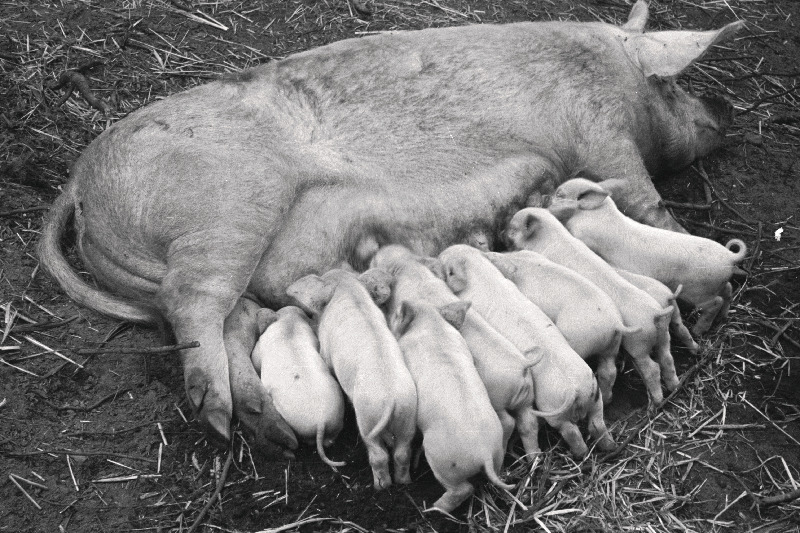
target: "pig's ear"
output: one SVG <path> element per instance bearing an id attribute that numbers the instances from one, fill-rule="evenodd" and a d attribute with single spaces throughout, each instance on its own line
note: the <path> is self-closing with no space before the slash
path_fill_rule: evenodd
<path id="1" fill-rule="evenodd" d="M 524 231 L 524 236 L 527 238 L 531 236 L 536 230 L 540 222 L 539 221 L 535 214 L 528 212 L 524 217 L 522 223 L 522 227 Z"/>
<path id="2" fill-rule="evenodd" d="M 442 280 L 446 280 L 445 269 L 443 263 L 439 259 L 430 257 L 421 257 L 416 260 L 421 264 L 427 268 L 437 277 Z"/>
<path id="3" fill-rule="evenodd" d="M 606 190 L 591 188 L 593 189 L 588 189 L 582 192 L 578 195 L 578 205 L 581 210 L 594 210 L 600 208 L 605 200 L 610 195 Z"/>
<path id="4" fill-rule="evenodd" d="M 271 324 L 278 320 L 278 316 L 276 312 L 268 308 L 262 308 L 257 311 L 256 319 L 259 335 L 262 335 Z"/>
<path id="5" fill-rule="evenodd" d="M 471 302 L 465 301 L 458 301 L 439 307 L 438 311 L 446 321 L 458 330 L 460 330 L 465 320 L 467 312 L 471 305 Z"/>
<path id="6" fill-rule="evenodd" d="M 394 326 L 392 329 L 396 337 L 400 337 L 405 334 L 416 315 L 416 309 L 409 301 L 403 301 L 400 308 L 395 315 Z"/>
<path id="7" fill-rule="evenodd" d="M 647 2 L 644 0 L 638 0 L 634 5 L 630 13 L 627 22 L 622 27 L 624 30 L 632 32 L 643 33 L 646 25 L 649 14 L 649 8 Z"/>
<path id="8" fill-rule="evenodd" d="M 663 77 L 676 76 L 701 57 L 712 45 L 720 43 L 730 38 L 744 26 L 744 22 L 738 20 L 718 30 L 702 32 L 682 31 L 668 31 L 654 32 L 638 35 L 626 36 L 622 42 L 627 54 L 635 64 L 638 64 L 643 73 L 647 77 L 655 75 Z"/>
<path id="9" fill-rule="evenodd" d="M 359 276 L 359 280 L 367 289 L 373 301 L 378 305 L 383 305 L 389 299 L 391 292 L 392 276 L 384 270 L 379 268 L 371 268 Z"/>
<path id="10" fill-rule="evenodd" d="M 467 285 L 466 272 L 466 264 L 465 259 L 460 258 L 449 261 L 444 267 L 445 275 L 445 280 L 452 293 L 457 294 L 465 290 Z"/>
<path id="11" fill-rule="evenodd" d="M 296 301 L 300 308 L 314 316 L 321 314 L 331 297 L 333 292 L 333 286 L 324 282 L 319 276 L 311 274 L 298 280 L 288 287 L 286 293 L 289 297 Z"/>

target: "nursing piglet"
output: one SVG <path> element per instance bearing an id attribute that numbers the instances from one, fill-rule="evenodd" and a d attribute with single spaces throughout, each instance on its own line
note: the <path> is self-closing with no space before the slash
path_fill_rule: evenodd
<path id="1" fill-rule="evenodd" d="M 669 344 L 665 342 L 661 329 L 667 329 L 666 321 L 673 311 L 672 307 L 663 308 L 647 294 L 620 277 L 605 261 L 569 233 L 565 227 L 545 208 L 525 208 L 514 215 L 507 228 L 506 235 L 510 245 L 517 249 L 524 249 L 538 252 L 550 260 L 569 268 L 593 283 L 611 297 L 619 310 L 625 325 L 632 328 L 638 328 L 636 332 L 623 335 L 622 347 L 633 359 L 634 364 L 641 375 L 650 397 L 654 403 L 659 404 L 663 399 L 659 377 L 663 379 L 667 388 L 672 391 L 679 384 Z M 659 365 L 650 358 L 654 352 L 658 359 Z"/>
<path id="2" fill-rule="evenodd" d="M 262 333 L 252 352 L 251 359 L 256 370 L 260 375 L 262 383 L 272 398 L 278 412 L 301 439 L 316 444 L 318 454 L 324 462 L 333 467 L 342 466 L 346 463 L 332 461 L 325 455 L 324 446 L 330 446 L 343 428 L 344 400 L 342 391 L 319 353 L 319 342 L 302 310 L 292 305 L 279 310 L 275 321 L 275 313 L 267 309 L 258 310 L 258 319 L 262 328 L 267 322 L 273 321 Z M 263 365 L 269 372 L 260 373 Z"/>
<path id="3" fill-rule="evenodd" d="M 482 470 L 495 486 L 510 490 L 513 486 L 502 483 L 497 473 L 501 467 L 504 453 L 502 427 L 474 365 L 468 347 L 456 328 L 463 323 L 468 303 L 458 302 L 439 308 L 427 303 L 405 301 L 390 318 L 392 329 L 398 339 L 407 366 L 416 384 L 418 397 L 417 424 L 423 435 L 423 447 L 427 461 L 435 477 L 447 491 L 433 504 L 433 508 L 449 513 L 473 494 L 474 486 L 467 480 Z"/>
<path id="4" fill-rule="evenodd" d="M 736 266 L 746 256 L 746 246 L 740 239 L 732 239 L 724 246 L 710 239 L 648 226 L 635 221 L 621 213 L 607 191 L 599 185 L 583 178 L 576 178 L 566 182 L 557 188 L 549 209 L 567 228 L 571 233 L 613 266 L 656 279 L 675 292 L 680 284 L 684 287 L 678 299 L 699 308 L 701 313 L 692 331 L 699 336 L 708 331 L 716 317 L 726 318 L 730 304 L 732 287 L 729 281 Z M 612 187 L 614 180 L 609 180 Z"/>
<path id="5" fill-rule="evenodd" d="M 391 484 L 387 447 L 393 447 L 394 479 L 396 483 L 410 483 L 411 442 L 416 431 L 417 399 L 414 382 L 404 363 L 400 347 L 389 329 L 384 316 L 369 293 L 388 295 L 389 280 L 386 274 L 373 269 L 360 276 L 342 269 L 333 269 L 322 276 L 310 275 L 302 278 L 287 288 L 287 294 L 318 317 L 318 334 L 322 355 L 331 367 L 341 386 L 353 404 L 360 434 L 366 446 L 376 489 L 388 488 Z M 369 292 L 362 281 L 372 285 L 381 283 L 387 290 L 372 286 Z"/>
<path id="6" fill-rule="evenodd" d="M 503 428 L 503 449 L 516 426 L 527 454 L 539 452 L 537 415 L 545 414 L 534 410 L 534 389 L 529 363 L 521 352 L 509 341 L 488 324 L 475 310 L 470 308 L 466 312 L 465 320 L 459 331 L 467 344 L 477 371 L 488 393 L 490 401 L 497 414 Z M 436 306 L 442 306 L 460 301 L 440 278 L 428 268 L 440 268 L 441 264 L 436 259 L 419 257 L 403 246 L 389 245 L 379 249 L 372 260 L 372 265 L 388 272 L 392 279 L 391 296 L 387 303 L 388 316 L 399 312 L 403 301 L 423 301 Z"/>
<path id="7" fill-rule="evenodd" d="M 611 450 L 615 445 L 605 425 L 603 418 L 603 402 L 595 379 L 590 368 L 570 346 L 553 322 L 534 304 L 523 295 L 512 282 L 505 278 L 479 250 L 466 245 L 454 245 L 440 253 L 446 283 L 459 298 L 471 301 L 474 308 L 500 333 L 513 343 L 531 361 L 537 406 L 544 411 L 559 411 L 566 401 L 571 407 L 557 416 L 542 417 L 563 436 L 574 454 L 580 458 L 589 451 L 575 423 L 588 416 L 590 434 L 596 439 L 601 450 Z"/>
<path id="8" fill-rule="evenodd" d="M 634 333 L 636 329 L 626 327 L 614 302 L 607 294 L 585 278 L 565 267 L 552 262 L 536 252 L 525 250 L 500 254 L 492 252 L 484 253 L 494 266 L 553 321 L 572 348 L 585 360 L 591 357 L 598 357 L 597 379 L 605 405 L 611 401 L 612 389 L 616 376 L 616 360 L 623 334 Z"/>
<path id="9" fill-rule="evenodd" d="M 667 286 L 655 279 L 645 276 L 627 271 L 623 269 L 615 268 L 615 271 L 622 277 L 638 288 L 644 291 L 665 308 L 672 305 L 673 310 L 670 321 L 669 328 L 665 333 L 676 337 L 682 345 L 689 349 L 690 353 L 697 354 L 699 347 L 692 337 L 690 332 L 683 323 L 679 308 L 676 302 L 678 296 L 682 290 L 682 286 L 679 285 L 675 292 L 671 291 Z"/>

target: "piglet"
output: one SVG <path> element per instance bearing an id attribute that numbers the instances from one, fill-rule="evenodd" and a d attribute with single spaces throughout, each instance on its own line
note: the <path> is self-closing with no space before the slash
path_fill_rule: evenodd
<path id="1" fill-rule="evenodd" d="M 682 285 L 679 285 L 673 293 L 666 285 L 650 277 L 630 272 L 623 269 L 615 268 L 615 271 L 622 277 L 638 288 L 644 291 L 660 304 L 664 308 L 671 306 L 673 309 L 669 326 L 665 334 L 675 336 L 681 344 L 687 348 L 691 353 L 695 354 L 699 351 L 699 347 L 684 324 L 676 300 L 682 290 Z"/>
<path id="2" fill-rule="evenodd" d="M 467 344 L 477 371 L 484 385 L 503 428 L 503 449 L 516 426 L 527 455 L 539 452 L 537 416 L 554 415 L 558 413 L 542 413 L 534 409 L 535 402 L 534 387 L 529 363 L 522 353 L 507 339 L 497 332 L 478 312 L 471 308 L 466 311 L 465 321 L 459 330 Z M 379 249 L 372 260 L 372 266 L 381 268 L 391 274 L 392 281 L 391 296 L 386 304 L 388 314 L 398 313 L 403 301 L 424 301 L 436 306 L 442 306 L 461 301 L 447 286 L 442 278 L 440 262 L 434 258 L 417 256 L 405 247 L 398 245 L 389 245 Z"/>
<path id="3" fill-rule="evenodd" d="M 550 260 L 571 269 L 596 285 L 610 296 L 618 308 L 626 326 L 636 328 L 636 332 L 623 335 L 622 347 L 633 359 L 634 364 L 641 375 L 650 397 L 655 404 L 661 403 L 663 396 L 659 378 L 663 378 L 667 389 L 672 390 L 677 387 L 678 381 L 670 348 L 661 331 L 667 328 L 666 319 L 673 312 L 673 307 L 663 308 L 647 294 L 620 277 L 605 261 L 569 233 L 565 227 L 545 208 L 525 208 L 514 215 L 505 233 L 510 247 L 538 252 Z M 651 358 L 651 354 L 657 356 L 661 369 Z"/>
<path id="4" fill-rule="evenodd" d="M 374 268 L 360 275 L 340 269 L 333 269 L 321 276 L 311 275 L 302 278 L 287 288 L 287 294 L 318 318 L 318 333 L 322 356 L 328 363 L 354 407 L 358 429 L 367 449 L 376 491 L 391 486 L 387 447 L 393 447 L 394 482 L 406 484 L 410 482 L 411 442 L 416 432 L 417 399 L 414 381 L 405 365 L 400 347 L 388 327 L 385 317 L 370 295 L 385 299 L 389 295 L 389 276 Z"/>
<path id="5" fill-rule="evenodd" d="M 589 451 L 576 424 L 579 420 L 588 417 L 590 434 L 596 439 L 601 450 L 611 450 L 615 444 L 607 429 L 603 417 L 603 403 L 596 380 L 587 364 L 570 346 L 553 322 L 533 303 L 524 296 L 478 249 L 465 245 L 454 245 L 444 250 L 439 256 L 443 266 L 445 279 L 449 287 L 459 298 L 471 301 L 474 308 L 500 333 L 513 343 L 533 363 L 532 372 L 536 393 L 537 406 L 544 411 L 559 411 L 564 402 L 569 402 L 570 408 L 556 416 L 544 416 L 545 420 L 560 432 L 576 456 L 583 457 Z"/>
<path id="6" fill-rule="evenodd" d="M 497 473 L 501 467 L 503 456 L 503 430 L 475 367 L 467 345 L 457 330 L 463 323 L 469 304 L 461 301 L 437 308 L 430 303 L 405 301 L 390 318 L 391 329 L 397 337 L 406 363 L 416 385 L 418 397 L 417 424 L 423 435 L 423 447 L 427 461 L 435 477 L 447 490 L 431 507 L 449 513 L 473 494 L 474 488 L 468 479 L 482 470 L 494 485 L 509 490 L 514 487 L 501 481 Z"/>
<path id="7" fill-rule="evenodd" d="M 694 334 L 701 335 L 708 331 L 717 317 L 726 319 L 733 290 L 729 281 L 735 270 L 735 265 L 743 260 L 747 250 L 743 241 L 734 238 L 724 246 L 710 239 L 648 226 L 635 221 L 621 213 L 607 191 L 600 185 L 583 178 L 575 178 L 564 183 L 557 188 L 549 209 L 571 233 L 613 266 L 656 279 L 675 292 L 680 284 L 684 287 L 678 299 L 699 308 L 701 313 L 693 329 Z M 614 187 L 613 180 L 608 180 L 609 189 Z"/>
<path id="8" fill-rule="evenodd" d="M 605 404 L 610 403 L 616 370 L 616 360 L 623 334 L 636 333 L 636 329 L 625 326 L 617 306 L 609 296 L 590 281 L 564 266 L 555 263 L 535 252 L 525 250 L 500 254 L 492 252 L 484 253 L 494 266 L 553 321 L 573 349 L 584 359 L 594 357 L 598 359 L 597 379 Z"/>
<path id="9" fill-rule="evenodd" d="M 277 311 L 277 321 L 273 311 L 266 309 L 259 310 L 257 320 L 264 330 L 254 348 L 251 357 L 254 367 L 260 375 L 262 383 L 272 398 L 278 412 L 301 439 L 316 444 L 318 454 L 324 462 L 333 467 L 343 466 L 345 462 L 334 462 L 325 455 L 324 446 L 330 446 L 343 428 L 344 400 L 341 388 L 320 356 L 318 340 L 312 329 L 304 312 L 297 307 L 289 306 Z M 261 372 L 262 367 L 269 368 L 269 372 Z"/>

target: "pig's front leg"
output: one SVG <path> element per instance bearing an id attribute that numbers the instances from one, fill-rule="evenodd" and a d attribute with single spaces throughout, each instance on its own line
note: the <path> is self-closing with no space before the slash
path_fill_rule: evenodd
<path id="1" fill-rule="evenodd" d="M 251 354 L 261 332 L 257 322 L 257 313 L 260 307 L 257 303 L 247 298 L 243 297 L 238 299 L 234 308 L 225 320 L 223 333 L 225 346 L 228 358 L 228 366 L 234 415 L 239 419 L 248 434 L 255 440 L 256 448 L 260 454 L 269 457 L 282 457 L 293 458 L 293 454 L 285 448 L 293 449 L 297 447 L 297 442 L 293 432 L 275 408 L 272 399 L 259 378 L 251 361 Z M 262 368 L 262 372 L 269 372 L 269 368 Z"/>

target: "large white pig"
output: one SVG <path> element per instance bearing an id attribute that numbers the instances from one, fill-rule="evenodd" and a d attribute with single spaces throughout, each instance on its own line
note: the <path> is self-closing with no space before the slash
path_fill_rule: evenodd
<path id="1" fill-rule="evenodd" d="M 467 245 L 454 245 L 444 250 L 439 257 L 443 266 L 445 280 L 452 291 L 460 298 L 472 302 L 472 306 L 500 333 L 513 343 L 529 360 L 536 392 L 537 405 L 541 411 L 559 411 L 567 401 L 571 408 L 559 414 L 542 417 L 560 432 L 575 455 L 579 457 L 585 456 L 588 450 L 576 424 L 580 420 L 588 418 L 589 433 L 597 440 L 599 449 L 613 450 L 614 442 L 606 427 L 603 417 L 603 402 L 596 380 L 587 364 L 570 346 L 553 322 L 534 304 L 522 294 L 512 282 L 505 278 L 480 250 Z"/>
<path id="2" fill-rule="evenodd" d="M 518 289 L 553 321 L 573 349 L 584 359 L 596 357 L 598 361 L 597 378 L 605 405 L 611 401 L 612 389 L 616 376 L 616 360 L 623 334 L 634 333 L 634 329 L 626 327 L 614 301 L 602 290 L 582 276 L 563 266 L 555 263 L 535 252 L 523 250 L 504 254 L 488 252 L 484 254 L 502 274 L 516 285 Z"/>
<path id="3" fill-rule="evenodd" d="M 319 455 L 324 462 L 333 467 L 343 466 L 345 462 L 334 462 L 327 457 L 323 446 L 330 446 L 343 428 L 345 406 L 342 391 L 319 352 L 319 342 L 304 312 L 296 306 L 287 306 L 277 311 L 277 320 L 265 328 L 254 348 L 251 357 L 254 367 L 261 375 L 262 383 L 272 398 L 278 412 L 302 440 L 315 444 Z M 261 373 L 262 366 L 268 368 L 268 372 Z"/>
<path id="4" fill-rule="evenodd" d="M 503 428 L 504 450 L 513 429 L 517 429 L 527 455 L 539 452 L 537 415 L 547 414 L 534 410 L 535 392 L 529 363 L 522 353 L 508 340 L 497 332 L 478 312 L 471 308 L 466 311 L 465 320 L 459 330 L 466 342 L 475 365 Z M 440 278 L 429 269 L 437 260 L 416 256 L 403 246 L 391 245 L 379 249 L 372 260 L 372 265 L 388 272 L 392 278 L 391 296 L 387 303 L 387 312 L 390 316 L 399 312 L 403 301 L 422 301 L 437 306 L 443 306 L 460 301 Z"/>
<path id="5" fill-rule="evenodd" d="M 508 490 L 514 487 L 502 482 L 498 476 L 504 455 L 502 427 L 474 365 L 466 343 L 457 330 L 463 322 L 468 304 L 461 301 L 437 308 L 430 303 L 405 301 L 390 318 L 392 329 L 398 339 L 407 365 L 416 384 L 418 397 L 417 424 L 423 436 L 423 447 L 427 461 L 436 478 L 447 491 L 433 504 L 433 508 L 449 513 L 470 496 L 475 489 L 468 479 L 482 471 L 492 483 Z"/>
<path id="6" fill-rule="evenodd" d="M 84 152 L 71 169 L 72 178 L 52 208 L 39 245 L 42 264 L 76 302 L 121 319 L 143 323 L 168 322 L 179 342 L 199 341 L 201 347 L 181 352 L 189 403 L 212 439 L 227 442 L 234 410 L 263 451 L 295 445 L 253 372 L 237 372 L 250 353 L 226 352 L 223 323 L 242 295 L 273 309 L 290 303 L 285 288 L 305 274 L 324 272 L 352 254 L 354 245 L 366 231 L 429 256 L 462 239 L 477 225 L 497 231 L 534 191 L 549 192 L 578 168 L 599 179 L 623 176 L 626 182 L 615 199 L 627 214 L 652 225 L 681 230 L 662 206 L 649 174 L 667 174 L 720 146 L 733 113 L 727 102 L 687 95 L 674 80 L 713 44 L 729 38 L 743 23 L 736 22 L 716 31 L 644 32 L 648 7 L 640 1 L 623 27 L 597 22 L 528 22 L 500 25 L 490 24 L 396 32 L 341 41 L 231 75 L 149 104 L 108 128 Z M 80 258 L 107 293 L 82 279 L 61 251 L 61 239 L 73 217 Z M 245 324 L 226 335 L 250 335 Z"/>
<path id="7" fill-rule="evenodd" d="M 646 293 L 619 276 L 612 267 L 580 241 L 571 235 L 563 225 L 545 208 L 525 208 L 514 215 L 508 226 L 505 236 L 509 244 L 516 249 L 536 251 L 552 261 L 569 268 L 592 282 L 611 297 L 619 310 L 625 325 L 638 330 L 623 336 L 622 346 L 633 359 L 634 364 L 641 375 L 650 398 L 656 405 L 664 399 L 660 383 L 661 377 L 669 391 L 677 387 L 678 381 L 669 344 L 662 332 L 668 328 L 667 321 L 673 310 L 671 306 L 664 309 Z M 657 358 L 658 365 L 651 358 L 651 354 Z"/>
<path id="8" fill-rule="evenodd" d="M 410 482 L 411 442 L 416 432 L 417 398 L 414 382 L 406 366 L 398 343 L 389 329 L 384 316 L 357 275 L 341 269 L 333 269 L 322 276 L 310 275 L 300 279 L 289 287 L 288 294 L 319 318 L 318 334 L 322 356 L 328 361 L 341 386 L 353 404 L 359 431 L 367 449 L 369 461 L 372 469 L 375 489 L 384 489 L 391 485 L 387 447 L 391 447 L 394 469 L 394 482 L 406 484 Z M 362 275 L 360 279 L 373 283 L 379 282 L 376 268 Z M 388 286 L 390 281 L 384 276 L 383 285 Z"/>
<path id="9" fill-rule="evenodd" d="M 710 328 L 716 317 L 726 318 L 730 304 L 732 287 L 729 281 L 739 263 L 744 259 L 747 249 L 743 241 L 734 238 L 724 246 L 712 240 L 697 236 L 669 231 L 644 225 L 623 214 L 603 187 L 584 178 L 574 178 L 558 187 L 548 208 L 566 227 L 571 233 L 613 266 L 656 279 L 674 291 L 683 286 L 678 298 L 700 309 L 700 314 L 692 332 L 701 336 Z"/>

